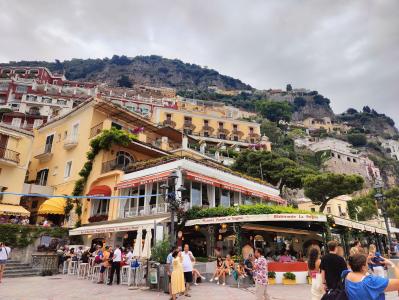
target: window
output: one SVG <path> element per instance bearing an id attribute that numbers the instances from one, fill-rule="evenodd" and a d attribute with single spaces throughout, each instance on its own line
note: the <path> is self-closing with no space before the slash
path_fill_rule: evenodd
<path id="1" fill-rule="evenodd" d="M 204 120 L 204 126 L 209 126 L 209 120 Z"/>
<path id="2" fill-rule="evenodd" d="M 211 191 L 210 189 L 209 191 L 207 190 L 212 188 L 206 184 L 202 184 L 202 206 L 208 206 L 210 205 L 210 201 L 209 200 L 211 199 L 208 199 L 208 193 L 212 192 Z"/>
<path id="3" fill-rule="evenodd" d="M 327 207 L 327 213 L 330 214 L 331 214 L 331 207 Z"/>
<path id="4" fill-rule="evenodd" d="M 216 187 L 215 190 L 215 206 L 217 207 L 221 205 L 221 196 L 220 198 L 221 194 L 220 196 L 221 191 L 219 187 Z"/>
<path id="5" fill-rule="evenodd" d="M 254 128 L 253 127 L 249 127 L 250 134 L 253 134 L 254 132 Z"/>
<path id="6" fill-rule="evenodd" d="M 46 186 L 48 177 L 49 169 L 44 169 L 37 172 L 36 179 L 36 184 L 39 185 Z"/>
<path id="7" fill-rule="evenodd" d="M 170 114 L 166 114 L 166 119 L 167 121 L 171 121 L 172 119 L 172 115 Z"/>
<path id="8" fill-rule="evenodd" d="M 68 161 L 65 166 L 64 177 L 65 178 L 66 178 L 70 177 L 71 173 L 72 163 L 72 161 Z"/>
<path id="9" fill-rule="evenodd" d="M 31 107 L 29 110 L 29 114 L 37 116 L 38 115 L 40 115 L 40 111 L 39 107 Z"/>
<path id="10" fill-rule="evenodd" d="M 351 162 L 351 161 L 350 157 L 347 157 L 347 161 L 350 162 Z"/>
<path id="11" fill-rule="evenodd" d="M 27 86 L 23 86 L 19 85 L 16 87 L 16 93 L 27 93 L 28 86 L 27 88 Z"/>
<path id="12" fill-rule="evenodd" d="M 331 155 L 333 157 L 335 157 L 335 153 L 332 152 Z"/>
<path id="13" fill-rule="evenodd" d="M 354 158 L 353 161 L 355 163 L 358 161 Z"/>
<path id="14" fill-rule="evenodd" d="M 15 127 L 20 127 L 22 119 L 20 118 L 13 118 L 12 121 L 11 125 Z"/>
<path id="15" fill-rule="evenodd" d="M 72 128 L 72 132 L 71 135 L 72 139 L 77 139 L 78 135 L 79 128 L 79 124 L 77 123 L 78 124 L 74 124 Z"/>
<path id="16" fill-rule="evenodd" d="M 237 135 L 234 135 L 233 138 L 234 141 L 239 141 L 239 139 Z"/>
<path id="17" fill-rule="evenodd" d="M 253 138 L 251 138 L 250 141 L 250 143 L 254 144 L 255 143 L 255 139 Z"/>
<path id="18" fill-rule="evenodd" d="M 223 122 L 219 122 L 219 129 L 223 129 L 223 125 L 224 126 Z"/>
<path id="19" fill-rule="evenodd" d="M 314 212 L 315 212 L 315 208 L 311 208 L 311 211 Z"/>
<path id="20" fill-rule="evenodd" d="M 204 131 L 204 135 L 203 133 L 204 137 L 209 137 L 209 132 L 208 131 Z"/>
<path id="21" fill-rule="evenodd" d="M 8 83 L 1 83 L 0 86 L 0 91 L 7 91 L 8 89 Z"/>
<path id="22" fill-rule="evenodd" d="M 118 151 L 116 155 L 116 162 L 117 166 L 124 169 L 135 161 L 133 157 L 127 152 L 123 151 Z"/>
<path id="23" fill-rule="evenodd" d="M 121 130 L 122 129 L 122 125 L 118 124 L 114 122 L 112 122 L 111 125 L 111 127 L 117 129 Z"/>
<path id="24" fill-rule="evenodd" d="M 228 190 L 222 189 L 221 192 L 221 206 L 228 207 L 230 206 L 230 191 Z"/>
<path id="25" fill-rule="evenodd" d="M 201 195 L 201 183 L 197 182 L 192 182 L 191 185 L 191 203 L 192 207 L 197 206 L 202 206 Z"/>
<path id="26" fill-rule="evenodd" d="M 237 131 L 238 127 L 238 125 L 237 124 L 233 124 L 233 130 L 236 131 Z"/>
<path id="27" fill-rule="evenodd" d="M 57 104 L 60 105 L 66 105 L 67 103 L 67 101 L 65 100 L 57 100 Z"/>
<path id="28" fill-rule="evenodd" d="M 338 154 L 337 157 L 339 159 L 342 157 Z"/>
<path id="29" fill-rule="evenodd" d="M 92 203 L 92 214 L 93 216 L 100 215 L 106 215 L 108 214 L 109 206 L 109 199 L 91 199 Z"/>
<path id="30" fill-rule="evenodd" d="M 226 135 L 224 134 L 219 134 L 219 139 L 226 139 Z"/>
<path id="31" fill-rule="evenodd" d="M 47 136 L 46 140 L 45 149 L 44 148 L 45 152 L 46 153 L 50 153 L 52 149 L 52 142 L 53 144 L 54 135 L 53 134 L 48 136 Z"/>
<path id="32" fill-rule="evenodd" d="M 340 214 L 342 213 L 342 209 L 340 205 L 338 205 L 338 210 Z"/>

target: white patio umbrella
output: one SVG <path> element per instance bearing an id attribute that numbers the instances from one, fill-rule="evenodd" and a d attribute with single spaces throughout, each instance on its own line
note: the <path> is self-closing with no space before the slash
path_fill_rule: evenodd
<path id="1" fill-rule="evenodd" d="M 145 258 L 149 259 L 151 256 L 151 245 L 152 235 L 151 228 L 149 227 L 147 228 L 146 229 L 146 235 L 143 249 L 142 253 L 142 257 Z"/>
<path id="2" fill-rule="evenodd" d="M 141 257 L 142 255 L 142 227 L 140 226 L 137 231 L 137 235 L 135 244 L 134 245 L 133 253 L 133 257 Z"/>

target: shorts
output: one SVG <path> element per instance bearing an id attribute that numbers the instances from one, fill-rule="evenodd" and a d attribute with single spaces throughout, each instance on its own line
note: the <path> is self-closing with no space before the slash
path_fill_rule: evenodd
<path id="1" fill-rule="evenodd" d="M 107 268 L 105 266 L 101 266 L 100 271 L 100 273 L 104 273 Z"/>
<path id="2" fill-rule="evenodd" d="M 192 271 L 188 271 L 190 272 L 184 272 L 184 278 L 186 283 L 192 283 L 193 279 L 193 276 Z"/>
<path id="3" fill-rule="evenodd" d="M 0 260 L 0 265 L 5 265 L 7 260 Z"/>

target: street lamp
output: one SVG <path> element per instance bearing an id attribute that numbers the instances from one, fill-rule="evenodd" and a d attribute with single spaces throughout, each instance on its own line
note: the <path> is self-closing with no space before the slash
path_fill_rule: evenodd
<path id="1" fill-rule="evenodd" d="M 379 181 L 377 181 L 374 186 L 375 192 L 374 198 L 376 199 L 377 203 L 380 203 L 380 205 L 382 213 L 384 219 L 387 232 L 387 235 L 388 247 L 392 252 L 392 240 L 391 236 L 390 227 L 387 214 L 385 199 L 385 197 L 383 193 L 383 184 Z"/>
<path id="2" fill-rule="evenodd" d="M 175 214 L 183 205 L 184 201 L 182 198 L 181 193 L 187 189 L 183 186 L 180 186 L 176 191 L 176 182 L 179 177 L 177 171 L 173 171 L 169 177 L 168 176 L 167 184 L 162 184 L 160 187 L 163 192 L 163 194 L 165 201 L 168 205 L 171 215 L 171 225 L 170 242 L 171 246 L 175 246 L 175 230 L 174 226 Z M 180 192 L 180 196 L 179 196 L 177 192 Z"/>

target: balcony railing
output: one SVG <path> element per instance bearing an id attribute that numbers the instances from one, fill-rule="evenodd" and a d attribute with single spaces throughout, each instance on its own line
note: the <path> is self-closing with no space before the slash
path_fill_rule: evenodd
<path id="1" fill-rule="evenodd" d="M 52 144 L 45 144 L 44 148 L 39 148 L 34 151 L 34 156 L 36 159 L 43 160 L 48 160 L 52 155 Z"/>
<path id="2" fill-rule="evenodd" d="M 91 138 L 99 134 L 103 129 L 103 122 L 101 122 L 90 129 L 90 134 L 89 138 Z"/>
<path id="3" fill-rule="evenodd" d="M 64 142 L 64 149 L 68 150 L 73 148 L 77 146 L 78 142 L 78 136 L 76 135 L 71 135 L 66 138 Z"/>
<path id="4" fill-rule="evenodd" d="M 176 122 L 166 119 L 168 120 L 164 120 L 163 123 L 164 126 L 169 126 L 174 128 L 176 126 Z"/>
<path id="5" fill-rule="evenodd" d="M 168 207 L 167 203 L 162 203 L 162 204 L 133 207 L 128 210 L 124 209 L 120 211 L 120 218 L 126 218 L 140 216 L 144 216 L 160 214 L 167 213 L 168 211 Z"/>
<path id="6" fill-rule="evenodd" d="M 118 163 L 117 159 L 112 160 L 108 161 L 102 163 L 102 167 L 101 171 L 102 173 L 106 173 L 110 171 L 117 170 L 125 171 L 132 167 L 131 166 L 131 165 L 122 164 Z"/>
<path id="7" fill-rule="evenodd" d="M 1 159 L 15 163 L 17 163 L 17 165 L 20 161 L 20 153 L 3 147 L 0 147 L 0 159 Z"/>

